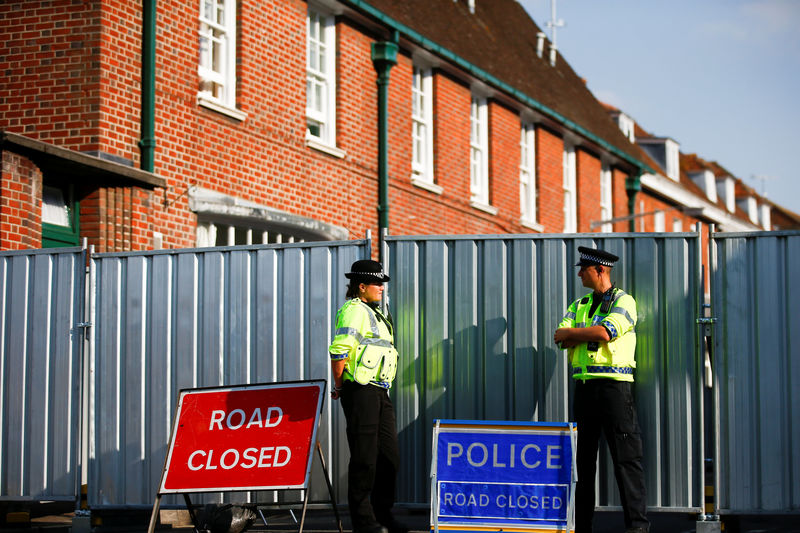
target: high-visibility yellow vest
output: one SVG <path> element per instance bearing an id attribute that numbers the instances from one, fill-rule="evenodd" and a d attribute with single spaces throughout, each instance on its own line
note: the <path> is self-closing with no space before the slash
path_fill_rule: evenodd
<path id="1" fill-rule="evenodd" d="M 573 378 L 582 380 L 600 378 L 606 378 L 632 382 L 634 378 L 636 337 L 634 329 L 637 319 L 635 299 L 623 291 L 615 288 L 609 294 L 609 302 L 604 306 L 602 302 L 597 308 L 593 316 L 589 318 L 589 313 L 594 300 L 604 296 L 591 293 L 572 303 L 558 327 L 588 327 L 603 324 L 612 336 L 609 342 L 598 342 L 582 343 L 567 349 L 573 369 Z"/>
<path id="2" fill-rule="evenodd" d="M 344 381 L 355 381 L 362 384 L 372 384 L 386 388 L 390 387 L 396 372 L 398 353 L 394 347 L 391 322 L 381 313 L 380 309 L 371 307 L 357 297 L 346 302 L 337 312 L 335 336 L 329 348 L 331 360 L 346 360 L 343 376 Z"/>

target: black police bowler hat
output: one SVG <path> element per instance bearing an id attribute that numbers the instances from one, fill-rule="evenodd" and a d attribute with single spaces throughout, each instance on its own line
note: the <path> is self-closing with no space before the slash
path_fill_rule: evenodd
<path id="1" fill-rule="evenodd" d="M 578 250 L 580 253 L 580 259 L 575 266 L 587 266 L 600 265 L 609 267 L 613 267 L 615 262 L 619 260 L 618 256 L 602 250 L 579 246 Z"/>
<path id="2" fill-rule="evenodd" d="M 349 279 L 368 282 L 388 282 L 391 278 L 383 272 L 382 265 L 378 262 L 371 260 L 357 260 L 351 266 L 351 271 L 345 274 L 345 277 Z"/>

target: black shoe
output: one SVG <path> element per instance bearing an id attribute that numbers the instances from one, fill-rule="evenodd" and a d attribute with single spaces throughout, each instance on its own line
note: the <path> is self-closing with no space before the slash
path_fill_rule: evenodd
<path id="1" fill-rule="evenodd" d="M 389 533 L 388 529 L 382 525 L 375 523 L 377 524 L 359 527 L 354 529 L 354 533 Z"/>
<path id="2" fill-rule="evenodd" d="M 409 533 L 409 527 L 404 524 L 393 517 L 391 517 L 384 521 L 380 521 L 382 526 L 384 526 L 388 531 L 388 533 Z"/>

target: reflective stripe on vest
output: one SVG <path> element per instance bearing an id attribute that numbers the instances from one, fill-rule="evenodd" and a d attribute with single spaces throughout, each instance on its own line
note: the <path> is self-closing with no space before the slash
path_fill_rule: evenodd
<path id="1" fill-rule="evenodd" d="M 591 373 L 625 374 L 628 375 L 633 374 L 633 368 L 629 367 L 618 367 L 596 366 L 588 366 L 584 368 L 580 367 L 575 367 L 572 372 L 574 376 L 576 374 Z"/>
<path id="2" fill-rule="evenodd" d="M 391 341 L 380 337 L 380 331 L 378 323 L 377 311 L 359 299 L 358 303 L 366 307 L 370 325 L 370 329 L 373 337 L 365 337 L 351 328 L 340 328 L 343 333 L 348 333 L 360 341 L 355 366 L 348 374 L 357 382 L 362 384 L 373 383 L 383 386 L 388 387 L 394 379 L 397 363 L 397 353 Z M 390 335 L 393 335 L 392 328 L 386 320 L 382 318 Z M 385 347 L 389 351 L 375 352 L 371 350 Z"/>
<path id="3" fill-rule="evenodd" d="M 634 329 L 636 317 L 635 301 L 626 301 L 630 296 L 620 289 L 616 289 L 612 295 L 606 313 L 602 312 L 603 302 L 596 301 L 600 295 L 591 294 L 573 302 L 568 309 L 559 327 L 585 328 L 602 324 L 607 317 L 614 315 L 608 325 L 620 328 L 615 336 L 606 342 L 581 343 L 569 349 L 569 358 L 573 368 L 571 372 L 572 378 L 581 380 L 603 378 L 621 381 L 633 381 L 635 364 L 635 346 L 636 338 Z M 593 315 L 589 315 L 593 303 L 598 305 Z"/>

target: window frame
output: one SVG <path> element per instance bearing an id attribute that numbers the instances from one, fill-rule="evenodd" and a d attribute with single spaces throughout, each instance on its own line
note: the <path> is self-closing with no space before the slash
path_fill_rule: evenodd
<path id="1" fill-rule="evenodd" d="M 236 108 L 236 101 L 238 80 L 236 70 L 237 44 L 237 27 L 236 0 L 200 0 L 198 19 L 198 72 L 199 82 L 197 98 L 200 105 L 228 115 L 242 121 L 247 115 Z M 204 9 L 205 5 L 210 5 L 213 11 L 218 11 L 221 5 L 223 23 L 205 17 Z M 219 57 L 215 58 L 213 46 L 205 53 L 203 43 L 205 37 L 209 42 L 216 41 L 222 48 Z M 215 84 L 221 88 L 222 95 L 216 96 L 211 90 L 203 89 L 206 83 Z M 222 34 L 218 37 L 214 37 L 215 30 Z M 215 65 L 214 61 L 219 61 L 221 65 Z"/>
<path id="2" fill-rule="evenodd" d="M 537 205 L 538 199 L 538 183 L 536 169 L 536 132 L 535 123 L 522 121 L 520 127 L 520 201 L 521 223 L 539 230 Z"/>
<path id="3" fill-rule="evenodd" d="M 658 233 L 662 233 L 666 231 L 666 219 L 664 210 L 656 210 L 653 216 L 654 232 Z"/>
<path id="4" fill-rule="evenodd" d="M 318 5 L 309 2 L 306 15 L 306 141 L 308 145 L 339 157 L 345 156 L 336 147 L 336 30 L 335 15 Z M 322 93 L 318 101 L 318 108 L 312 106 L 312 96 L 315 92 L 311 91 L 312 83 L 320 87 Z M 317 68 L 312 68 L 312 50 L 315 44 L 318 51 L 316 55 Z M 312 133 L 311 128 L 312 122 L 319 127 L 319 134 Z M 312 35 L 313 24 L 318 24 L 318 35 Z"/>
<path id="5" fill-rule="evenodd" d="M 575 146 L 565 142 L 562 158 L 563 174 L 562 184 L 564 196 L 564 204 L 563 208 L 564 220 L 564 233 L 573 233 L 577 232 L 577 168 Z"/>
<path id="6" fill-rule="evenodd" d="M 196 246 L 202 248 L 208 247 L 271 244 L 306 242 L 304 238 L 297 237 L 286 231 L 269 230 L 247 225 L 247 221 L 242 219 L 241 224 L 230 223 L 229 221 L 219 221 L 211 219 L 205 219 L 197 221 L 196 232 Z M 223 244 L 217 244 L 220 236 L 227 242 Z M 244 237 L 243 242 L 236 242 L 241 240 L 242 234 Z"/>
<path id="7" fill-rule="evenodd" d="M 603 163 L 601 168 L 600 183 L 600 221 L 609 220 L 613 218 L 613 178 L 611 169 L 607 164 Z M 613 231 L 613 223 L 602 223 L 600 232 L 608 233 Z"/>
<path id="8" fill-rule="evenodd" d="M 665 172 L 667 176 L 674 181 L 679 182 L 680 180 L 680 146 L 675 142 L 670 139 L 665 139 Z"/>
<path id="9" fill-rule="evenodd" d="M 471 205 L 484 210 L 495 211 L 490 205 L 489 182 L 489 167 L 488 163 L 489 151 L 488 126 L 488 103 L 487 98 L 473 93 L 471 97 L 470 114 L 470 191 Z"/>
<path id="10" fill-rule="evenodd" d="M 41 219 L 41 230 L 42 248 L 80 246 L 80 203 L 75 197 L 73 184 L 60 185 L 44 182 L 42 188 L 43 188 L 40 213 Z M 48 222 L 44 221 L 44 201 L 44 189 L 50 189 L 60 192 L 63 203 L 63 207 L 66 211 L 67 221 L 66 225 Z"/>
<path id="11" fill-rule="evenodd" d="M 415 63 L 412 68 L 412 157 L 412 183 L 440 193 L 442 188 L 435 186 L 433 132 L 434 127 L 433 118 L 433 69 Z M 419 107 L 423 108 L 421 114 L 417 112 Z M 417 105 L 418 98 L 422 105 Z M 419 129 L 423 132 L 418 134 Z"/>

